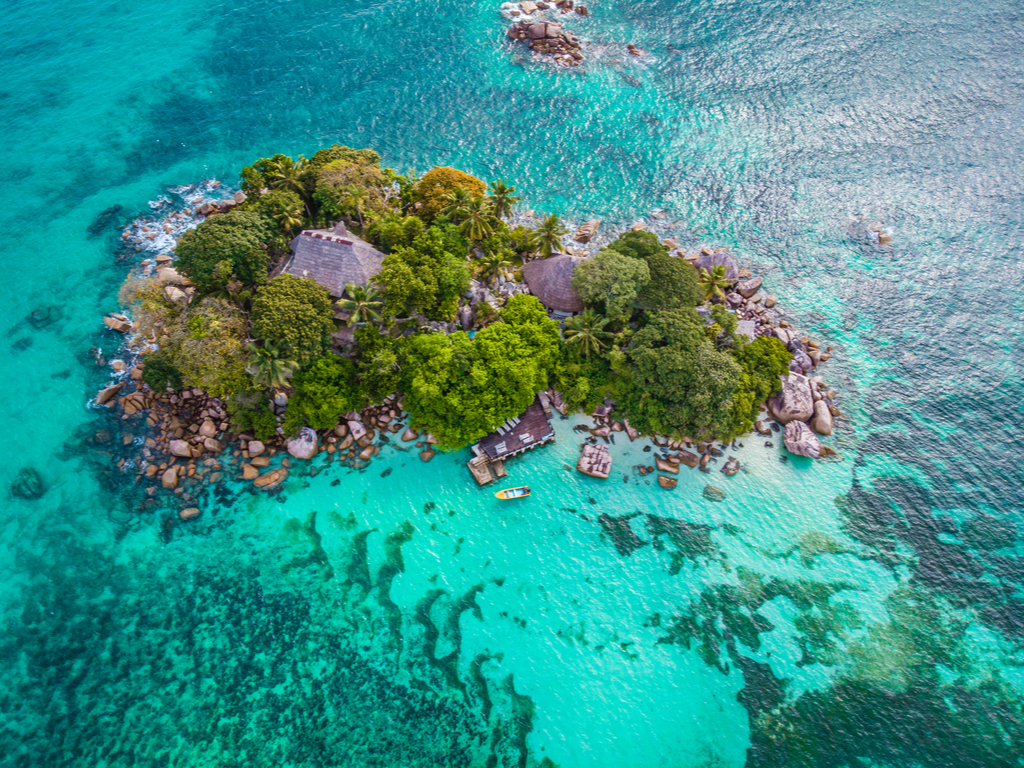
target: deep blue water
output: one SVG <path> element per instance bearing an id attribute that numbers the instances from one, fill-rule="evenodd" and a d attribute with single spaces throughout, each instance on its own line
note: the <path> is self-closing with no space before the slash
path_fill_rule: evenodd
<path id="1" fill-rule="evenodd" d="M 5 8 L 0 105 L 6 383 L 0 487 L 26 465 L 41 471 L 49 490 L 37 502 L 5 497 L 0 519 L 0 765 L 538 766 L 546 758 L 568 766 L 1021 766 L 1024 666 L 1022 283 L 1024 279 L 1024 11 L 1020 3 L 598 2 L 572 26 L 589 41 L 587 65 L 570 73 L 539 66 L 506 41 L 497 3 L 77 2 L 31 0 Z M 638 479 L 602 485 L 563 471 L 577 450 L 570 423 L 559 424 L 559 443 L 509 468 L 540 491 L 531 506 L 501 507 L 473 487 L 458 455 L 426 465 L 395 451 L 362 473 L 298 473 L 282 493 L 268 499 L 232 482 L 204 498 L 201 520 L 179 525 L 173 501 L 147 506 L 132 473 L 115 469 L 120 433 L 140 431 L 86 405 L 111 372 L 94 366 L 90 346 L 115 357 L 118 341 L 99 324 L 134 259 L 119 246 L 121 228 L 172 189 L 214 177 L 232 185 L 239 167 L 275 151 L 299 155 L 333 143 L 375 147 L 395 169 L 449 165 L 514 183 L 530 208 L 622 227 L 639 221 L 690 246 L 729 246 L 764 276 L 795 324 L 838 350 L 825 370 L 849 418 L 832 441 L 841 459 L 811 466 L 750 445 L 724 504 L 708 503 L 691 476 L 670 496 Z M 40 306 L 59 307 L 60 321 L 39 330 L 21 319 Z M 877 220 L 894 236 L 891 247 L 872 246 L 862 230 Z M 640 444 L 615 447 L 617 467 L 641 462 Z M 123 209 L 93 236 L 87 229 L 113 204 Z M 643 546 L 621 548 L 621 517 Z"/>

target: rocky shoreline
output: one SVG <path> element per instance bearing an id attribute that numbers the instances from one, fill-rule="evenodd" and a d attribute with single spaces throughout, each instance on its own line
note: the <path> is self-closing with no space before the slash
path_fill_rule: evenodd
<path id="1" fill-rule="evenodd" d="M 827 385 L 822 375 L 810 375 L 831 358 L 834 349 L 799 332 L 779 313 L 777 298 L 763 291 L 764 279 L 741 267 L 725 248 L 713 249 L 707 246 L 692 254 L 682 250 L 673 238 L 661 241 L 674 255 L 704 269 L 722 265 L 735 281 L 732 289 L 725 293 L 724 302 L 739 317 L 738 330 L 752 339 L 761 336 L 773 336 L 779 339 L 793 355 L 787 375 L 781 377 L 781 390 L 762 405 L 760 418 L 755 422 L 753 434 L 770 439 L 781 433 L 784 447 L 790 454 L 814 459 L 837 455 L 833 449 L 821 443 L 820 437 L 832 435 L 835 420 L 844 417 L 838 406 L 838 393 Z M 743 442 L 698 441 L 687 436 L 678 441 L 662 436 L 642 436 L 624 420 L 612 419 L 615 402 L 607 401 L 592 413 L 593 427 L 578 426 L 577 431 L 590 432 L 582 447 L 577 471 L 593 477 L 607 479 L 611 472 L 611 459 L 606 448 L 597 441 L 614 442 L 614 432 L 625 433 L 631 442 L 640 437 L 648 437 L 653 443 L 643 451 L 657 451 L 653 465 L 638 465 L 631 468 L 642 477 L 657 471 L 659 486 L 667 490 L 675 489 L 680 465 L 709 473 L 711 464 L 721 458 L 725 459 L 720 471 L 728 477 L 738 473 L 743 466 L 736 456 L 726 456 L 727 451 L 743 447 Z M 719 502 L 727 497 L 724 490 L 708 485 L 704 492 L 705 498 Z M 553 401 L 561 399 L 559 393 L 550 393 Z M 771 439 L 764 446 L 775 447 Z"/>

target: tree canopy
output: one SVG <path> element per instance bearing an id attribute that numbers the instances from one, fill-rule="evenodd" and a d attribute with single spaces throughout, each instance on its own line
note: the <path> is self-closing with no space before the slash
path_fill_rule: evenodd
<path id="1" fill-rule="evenodd" d="M 327 290 L 309 278 L 301 278 L 288 274 L 283 274 L 268 282 L 257 294 L 253 302 L 251 317 L 253 334 L 259 339 L 286 345 L 294 359 L 303 364 L 323 353 L 328 339 L 334 328 L 332 304 Z"/>
<path id="2" fill-rule="evenodd" d="M 183 235 L 175 249 L 177 268 L 193 282 L 202 293 L 222 289 L 233 276 L 247 284 L 259 284 L 267 279 L 268 256 L 262 245 L 274 234 L 274 229 L 260 214 L 250 211 L 234 211 L 210 217 Z"/>
<path id="3" fill-rule="evenodd" d="M 245 369 L 246 355 L 245 345 L 246 327 L 245 316 L 237 306 L 225 300 L 208 297 L 190 305 L 179 314 L 172 326 L 168 328 L 168 342 L 163 346 L 175 368 L 180 372 L 185 385 L 200 387 L 213 396 L 226 399 L 240 390 L 251 385 L 251 378 Z"/>
<path id="4" fill-rule="evenodd" d="M 626 409 L 633 424 L 646 432 L 703 439 L 731 437 L 735 432 L 733 421 L 733 398 L 740 385 L 741 367 L 728 353 L 719 351 L 707 337 L 703 320 L 692 308 L 649 313 L 647 325 L 636 333 L 627 354 L 633 367 L 632 390 Z"/>
<path id="5" fill-rule="evenodd" d="M 631 311 L 630 307 L 636 297 L 638 289 L 650 281 L 650 270 L 643 260 L 626 256 L 615 249 L 601 249 L 597 255 L 578 264 L 574 272 L 572 286 L 586 304 L 603 304 L 607 317 L 615 319 L 628 319 Z"/>
<path id="6" fill-rule="evenodd" d="M 434 167 L 422 176 L 413 189 L 416 201 L 423 205 L 415 212 L 427 222 L 432 221 L 448 203 L 447 196 L 457 188 L 462 188 L 472 196 L 483 196 L 486 190 L 486 184 L 481 180 L 455 168 L 447 167 Z"/>
<path id="7" fill-rule="evenodd" d="M 435 436 L 442 448 L 458 448 L 487 434 L 506 419 L 521 413 L 531 404 L 538 390 L 545 388 L 558 360 L 559 348 L 557 324 L 547 318 L 535 296 L 514 296 L 503 314 L 504 322 L 495 323 L 479 331 L 471 341 L 466 333 L 417 335 L 409 339 L 405 357 L 404 391 L 406 404 L 413 416 L 413 422 Z"/>
<path id="8" fill-rule="evenodd" d="M 650 273 L 649 280 L 638 290 L 637 301 L 640 307 L 646 310 L 666 309 L 679 306 L 698 306 L 702 301 L 702 293 L 698 283 L 696 271 L 684 260 L 670 256 L 668 248 L 661 243 L 655 234 L 645 231 L 630 231 L 622 234 L 605 247 L 629 257 L 642 260 L 647 264 Z"/>
<path id="9" fill-rule="evenodd" d="M 459 298 L 469 287 L 469 268 L 466 262 L 467 244 L 455 226 L 449 224 L 444 226 L 434 226 L 415 239 L 410 246 L 397 248 L 383 260 L 381 271 L 373 280 L 384 288 L 385 298 L 384 315 L 389 318 L 419 312 L 433 320 L 450 320 L 458 309 Z"/>

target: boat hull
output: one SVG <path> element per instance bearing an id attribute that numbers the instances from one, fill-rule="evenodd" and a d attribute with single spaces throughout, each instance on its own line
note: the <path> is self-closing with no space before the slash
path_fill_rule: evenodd
<path id="1" fill-rule="evenodd" d="M 525 498 L 530 496 L 531 490 L 527 487 L 518 487 L 516 488 L 509 488 L 495 493 L 495 497 L 501 500 L 509 500 L 519 498 Z"/>

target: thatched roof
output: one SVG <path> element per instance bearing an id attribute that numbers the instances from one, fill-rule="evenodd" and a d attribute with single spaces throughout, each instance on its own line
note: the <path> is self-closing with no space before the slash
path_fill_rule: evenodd
<path id="1" fill-rule="evenodd" d="M 715 252 L 710 254 L 702 252 L 700 256 L 694 263 L 694 268 L 700 273 L 700 269 L 705 269 L 710 273 L 714 266 L 720 265 L 725 267 L 726 278 L 730 280 L 737 280 L 739 268 L 735 258 L 725 252 Z"/>
<path id="2" fill-rule="evenodd" d="M 523 268 L 523 276 L 531 292 L 549 309 L 562 312 L 581 312 L 585 306 L 579 296 L 572 287 L 572 278 L 576 265 L 585 259 L 570 256 L 566 254 L 557 254 L 545 260 L 530 261 Z"/>
<path id="3" fill-rule="evenodd" d="M 292 257 L 283 271 L 299 277 L 309 277 L 328 289 L 332 297 L 339 298 L 343 294 L 346 284 L 350 282 L 359 285 L 366 285 L 380 270 L 384 255 L 369 244 L 347 231 L 342 223 L 331 230 L 305 230 L 291 242 Z"/>

